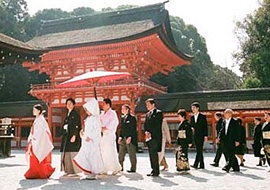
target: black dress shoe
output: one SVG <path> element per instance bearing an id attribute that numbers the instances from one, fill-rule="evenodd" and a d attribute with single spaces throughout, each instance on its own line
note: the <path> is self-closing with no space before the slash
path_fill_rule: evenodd
<path id="1" fill-rule="evenodd" d="M 150 173 L 145 175 L 149 176 L 152 176 L 153 174 L 153 172 Z"/>
<path id="2" fill-rule="evenodd" d="M 216 167 L 220 166 L 216 163 L 209 164 L 212 166 Z"/>
<path id="3" fill-rule="evenodd" d="M 177 168 L 177 171 L 180 172 L 185 172 L 190 170 L 190 168 L 181 169 Z"/>
<path id="4" fill-rule="evenodd" d="M 147 174 L 147 176 L 158 177 L 159 175 L 160 174 L 149 173 L 151 174 Z"/>
<path id="5" fill-rule="evenodd" d="M 135 173 L 137 171 L 133 170 L 127 170 L 128 173 Z"/>
<path id="6" fill-rule="evenodd" d="M 226 167 L 223 167 L 222 170 L 226 171 L 228 174 L 230 169 Z"/>
<path id="7" fill-rule="evenodd" d="M 191 165 L 192 168 L 197 169 L 198 169 L 198 166 Z"/>
<path id="8" fill-rule="evenodd" d="M 240 172 L 240 169 L 233 169 L 233 172 Z"/>

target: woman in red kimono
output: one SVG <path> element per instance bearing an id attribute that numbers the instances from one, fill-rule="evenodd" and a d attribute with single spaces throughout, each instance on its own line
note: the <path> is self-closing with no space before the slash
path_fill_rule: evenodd
<path id="1" fill-rule="evenodd" d="M 24 175 L 26 179 L 44 179 L 49 178 L 52 174 L 56 168 L 52 168 L 51 163 L 51 157 L 52 151 L 54 147 L 52 142 L 52 138 L 50 130 L 48 124 L 45 119 L 42 113 L 43 112 L 42 107 L 42 106 L 38 104 L 33 107 L 33 115 L 36 116 L 28 138 L 28 144 L 26 148 L 26 156 L 29 167 L 27 171 Z"/>

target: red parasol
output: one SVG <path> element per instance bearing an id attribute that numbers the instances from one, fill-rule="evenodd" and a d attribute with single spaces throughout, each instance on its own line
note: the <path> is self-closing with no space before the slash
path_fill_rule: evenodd
<path id="1" fill-rule="evenodd" d="M 121 72 L 103 71 L 90 71 L 88 72 L 83 74 L 75 77 L 64 82 L 59 84 L 59 87 L 65 87 L 63 88 L 83 86 L 88 86 L 92 85 L 94 89 L 94 93 L 96 100 L 97 98 L 95 86 L 96 83 L 100 83 L 112 81 L 124 78 L 130 76 L 130 73 L 126 72 Z"/>

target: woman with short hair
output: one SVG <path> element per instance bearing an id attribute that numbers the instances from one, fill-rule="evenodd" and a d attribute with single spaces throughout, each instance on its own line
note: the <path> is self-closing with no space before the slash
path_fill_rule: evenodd
<path id="1" fill-rule="evenodd" d="M 178 116 L 180 123 L 179 123 L 177 140 L 177 144 L 179 147 L 177 148 L 176 155 L 176 161 L 177 171 L 181 172 L 182 171 L 186 171 L 190 170 L 190 168 L 188 160 L 188 148 L 192 146 L 192 131 L 191 126 L 188 122 L 186 118 L 187 113 L 186 112 L 184 109 L 179 109 L 178 112 Z"/>

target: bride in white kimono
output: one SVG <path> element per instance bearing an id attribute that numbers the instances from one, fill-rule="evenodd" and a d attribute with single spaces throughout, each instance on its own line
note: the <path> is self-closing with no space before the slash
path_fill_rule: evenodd
<path id="1" fill-rule="evenodd" d="M 101 141 L 101 152 L 104 165 L 104 169 L 103 173 L 108 175 L 117 174 L 120 170 L 121 172 L 122 168 L 119 162 L 118 158 L 118 154 L 116 144 L 116 133 L 117 127 L 119 123 L 117 115 L 115 111 L 111 109 L 111 100 L 107 98 L 103 100 L 103 106 L 102 104 L 103 111 L 100 116 L 102 124 L 102 131 L 103 135 Z"/>
<path id="2" fill-rule="evenodd" d="M 84 130 L 81 131 L 82 145 L 77 155 L 73 160 L 74 163 L 86 174 L 87 174 L 86 179 L 96 179 L 96 174 L 98 174 L 102 173 L 104 169 L 103 162 L 101 156 L 100 146 L 101 134 L 101 123 L 99 115 L 100 112 L 98 102 L 95 98 L 91 98 L 88 102 L 83 105 L 83 107 L 85 111 L 88 116 L 85 120 L 84 122 L 85 126 L 84 125 Z"/>

